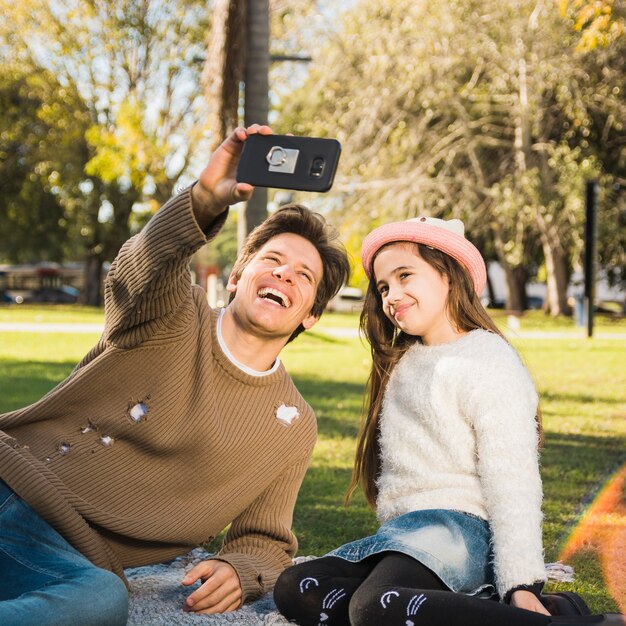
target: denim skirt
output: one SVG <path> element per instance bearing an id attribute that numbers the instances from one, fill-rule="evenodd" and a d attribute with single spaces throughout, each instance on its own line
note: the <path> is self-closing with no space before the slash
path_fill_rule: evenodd
<path id="1" fill-rule="evenodd" d="M 452 591 L 489 598 L 495 594 L 495 578 L 492 565 L 491 534 L 488 522 L 477 516 L 459 511 L 439 509 L 430 509 L 410 512 L 384 523 L 375 534 L 341 546 L 327 554 L 353 562 L 358 562 L 372 555 L 387 551 L 399 552 L 411 556 L 428 568 Z"/>

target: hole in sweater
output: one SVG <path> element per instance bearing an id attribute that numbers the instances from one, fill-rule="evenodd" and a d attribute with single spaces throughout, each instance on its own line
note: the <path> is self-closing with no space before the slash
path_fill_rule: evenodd
<path id="1" fill-rule="evenodd" d="M 110 436 L 106 435 L 100 436 L 99 443 L 102 445 L 106 447 L 111 447 L 114 443 L 114 438 Z"/>
<path id="2" fill-rule="evenodd" d="M 90 420 L 88 420 L 88 422 L 86 426 L 80 428 L 81 435 L 82 434 L 87 434 L 91 432 L 93 432 L 97 430 L 97 426 Z"/>
<path id="3" fill-rule="evenodd" d="M 64 456 L 70 453 L 71 449 L 71 445 L 67 442 L 63 442 L 58 445 L 57 449 L 59 453 L 60 454 Z"/>
<path id="4" fill-rule="evenodd" d="M 128 416 L 130 420 L 134 423 L 138 423 L 147 419 L 147 415 L 149 411 L 149 409 L 147 405 L 144 401 L 140 401 L 129 406 L 128 412 Z"/>

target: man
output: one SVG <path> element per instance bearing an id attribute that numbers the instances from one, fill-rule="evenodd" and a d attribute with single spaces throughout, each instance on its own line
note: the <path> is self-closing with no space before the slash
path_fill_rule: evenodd
<path id="1" fill-rule="evenodd" d="M 105 294 L 105 327 L 102 337 L 66 380 L 35 404 L 0 417 L 0 622 L 3 626 L 33 624 L 125 624 L 127 617 L 127 591 L 122 581 L 124 568 L 167 560 L 212 539 L 231 523 L 220 554 L 193 567 L 181 582 L 186 585 L 203 582 L 185 601 L 184 610 L 205 613 L 230 611 L 270 589 L 279 573 L 289 564 L 298 544 L 290 528 L 297 493 L 309 463 L 316 434 L 314 414 L 295 388 L 277 356 L 286 343 L 304 329 L 311 328 L 348 276 L 348 256 L 321 217 L 296 204 L 278 211 L 251 234 L 229 277 L 230 304 L 222 312 L 209 309 L 204 292 L 190 283 L 188 266 L 190 255 L 217 232 L 226 219 L 228 205 L 250 198 L 253 188 L 234 179 L 245 137 L 253 133 L 271 134 L 269 127 L 257 126 L 237 130 L 215 151 L 196 184 L 168 202 L 141 232 L 122 247 L 107 276 Z"/>

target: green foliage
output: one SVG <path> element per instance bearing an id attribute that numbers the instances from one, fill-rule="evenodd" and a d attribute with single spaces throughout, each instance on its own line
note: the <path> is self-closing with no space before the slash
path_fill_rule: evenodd
<path id="1" fill-rule="evenodd" d="M 0 260 L 7 262 L 60 261 L 65 257 L 76 253 L 76 240 L 72 239 L 73 229 L 67 218 L 67 198 L 76 191 L 82 176 L 81 156 L 85 151 L 85 144 L 82 134 L 88 122 L 87 114 L 78 95 L 71 87 L 63 86 L 51 72 L 18 64 L 0 64 L 0 218 L 2 225 L 0 232 Z"/>
<path id="2" fill-rule="evenodd" d="M 42 98 L 41 121 L 57 131 L 43 133 L 37 144 L 58 162 L 70 165 L 80 184 L 59 177 L 52 192 L 57 203 L 56 218 L 66 229 L 65 235 L 72 243 L 72 253 L 65 251 L 65 256 L 87 256 L 95 260 L 95 284 L 99 283 L 97 270 L 104 260 L 111 260 L 130 233 L 131 216 L 135 202 L 153 199 L 160 205 L 171 196 L 174 186 L 182 175 L 192 176 L 198 154 L 208 147 L 207 110 L 200 84 L 201 65 L 195 60 L 204 54 L 209 22 L 209 4 L 200 0 L 169 2 L 134 0 L 70 0 L 61 3 L 44 0 L 31 0 L 20 3 L 2 3 L 4 20 L 0 26 L 1 72 L 9 84 L 21 81 L 14 67 L 27 67 L 32 74 L 51 76 L 60 88 Z M 28 122 L 15 128 L 13 154 L 29 145 Z M 42 176 L 52 170 L 47 164 L 38 181 L 31 181 L 39 195 L 47 193 Z M 34 163 L 29 163 L 24 169 L 39 173 Z M 27 220 L 34 224 L 38 217 L 29 213 Z M 63 127 L 50 119 L 64 121 Z"/>
<path id="3" fill-rule="evenodd" d="M 607 46 L 617 39 L 623 37 L 626 32 L 626 14 L 621 0 L 559 0 L 560 11 L 562 16 L 569 15 L 574 23 L 574 30 L 582 32 L 577 48 L 582 51 L 591 51 L 600 46 Z"/>

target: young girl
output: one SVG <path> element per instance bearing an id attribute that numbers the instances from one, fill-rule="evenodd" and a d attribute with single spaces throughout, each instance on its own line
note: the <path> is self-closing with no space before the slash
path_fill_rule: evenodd
<path id="1" fill-rule="evenodd" d="M 546 577 L 542 547 L 541 512 L 542 490 L 538 464 L 539 429 L 536 391 L 526 368 L 484 310 L 479 298 L 486 281 L 485 264 L 478 250 L 465 238 L 462 221 L 423 217 L 384 225 L 366 236 L 362 250 L 363 267 L 370 281 L 360 325 L 371 345 L 373 363 L 369 384 L 369 406 L 359 439 L 350 495 L 360 483 L 381 524 L 378 534 L 349 543 L 323 557 L 287 569 L 278 580 L 273 595 L 281 613 L 303 626 L 418 626 L 543 626 L 549 624 L 626 624 L 619 614 L 590 616 L 584 603 L 574 606 L 575 594 L 540 594 Z"/>

